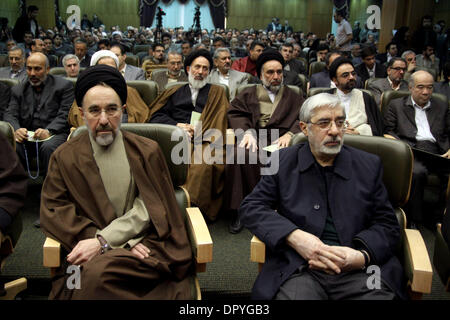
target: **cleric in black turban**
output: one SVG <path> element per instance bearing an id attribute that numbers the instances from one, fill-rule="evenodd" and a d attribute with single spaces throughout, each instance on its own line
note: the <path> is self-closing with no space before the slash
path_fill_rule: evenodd
<path id="1" fill-rule="evenodd" d="M 76 102 L 78 106 L 82 106 L 83 97 L 89 89 L 101 83 L 103 83 L 111 87 L 118 95 L 121 100 L 122 104 L 125 104 L 127 100 L 127 87 L 126 82 L 124 78 L 118 70 L 110 66 L 106 65 L 95 65 L 84 70 L 79 76 L 75 86 L 75 96 Z"/>
<path id="2" fill-rule="evenodd" d="M 256 62 L 256 67 L 258 78 L 262 77 L 261 76 L 261 71 L 262 67 L 266 62 L 274 60 L 279 61 L 284 69 L 285 63 L 284 59 L 280 52 L 274 49 L 270 48 L 269 48 L 265 50 L 264 50 L 258 58 Z"/>
<path id="3" fill-rule="evenodd" d="M 210 66 L 209 71 L 211 71 L 213 67 L 213 61 L 211 55 L 209 51 L 205 49 L 200 49 L 192 51 L 185 59 L 184 64 L 184 69 L 187 75 L 188 73 L 187 69 L 188 65 L 190 67 L 194 60 L 200 56 L 206 58 L 209 62 Z"/>

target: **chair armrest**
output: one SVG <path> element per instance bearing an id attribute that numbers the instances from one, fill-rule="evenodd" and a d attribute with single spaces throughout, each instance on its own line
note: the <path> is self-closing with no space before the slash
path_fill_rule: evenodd
<path id="1" fill-rule="evenodd" d="M 396 140 L 396 138 L 394 136 L 387 134 L 382 135 L 385 137 L 383 138 L 386 138 Z"/>
<path id="2" fill-rule="evenodd" d="M 57 241 L 48 237 L 47 237 L 43 246 L 43 265 L 46 267 L 54 268 L 59 267 L 61 262 L 60 260 L 61 244 Z"/>
<path id="3" fill-rule="evenodd" d="M 226 131 L 226 145 L 234 145 L 235 143 L 235 137 L 234 130 L 230 128 L 229 127 Z"/>
<path id="4" fill-rule="evenodd" d="M 205 221 L 200 209 L 196 207 L 186 208 L 188 223 L 188 232 L 190 239 L 191 244 L 193 248 L 195 259 L 197 263 L 197 272 L 204 272 L 206 269 L 206 263 L 212 262 L 213 256 L 213 244 L 212 239 Z"/>
<path id="5" fill-rule="evenodd" d="M 250 259 L 252 262 L 263 263 L 265 262 L 265 244 L 256 236 L 254 234 L 251 240 L 250 255 Z"/>
<path id="6" fill-rule="evenodd" d="M 431 291 L 433 271 L 426 247 L 423 238 L 418 230 L 409 229 L 405 229 L 404 240 L 404 261 L 403 266 L 410 285 L 413 292 L 424 293 L 430 293 Z"/>

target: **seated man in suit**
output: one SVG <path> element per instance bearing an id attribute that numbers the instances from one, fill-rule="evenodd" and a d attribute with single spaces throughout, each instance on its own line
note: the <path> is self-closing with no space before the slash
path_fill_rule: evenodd
<path id="1" fill-rule="evenodd" d="M 346 112 L 348 125 L 345 131 L 348 134 L 359 134 L 373 136 L 383 136 L 383 119 L 374 98 L 367 93 L 355 88 L 356 86 L 356 73 L 351 60 L 339 56 L 331 65 L 329 71 L 330 77 L 336 86 L 336 93 L 345 109 Z"/>
<path id="2" fill-rule="evenodd" d="M 124 46 L 118 43 L 113 43 L 111 46 L 110 51 L 111 51 L 118 57 L 119 63 L 119 70 L 124 77 L 126 81 L 135 80 L 145 80 L 145 73 L 143 69 L 130 65 L 126 64 L 125 59 L 126 61 L 126 55 Z"/>
<path id="3" fill-rule="evenodd" d="M 280 52 L 283 57 L 285 61 L 285 65 L 284 70 L 294 72 L 296 75 L 301 74 L 307 76 L 307 71 L 302 61 L 293 58 L 292 53 L 293 55 L 293 45 L 290 43 L 283 43 L 280 47 Z"/>
<path id="4" fill-rule="evenodd" d="M 422 50 L 422 54 L 418 54 L 416 57 L 416 63 L 417 67 L 424 67 L 432 70 L 435 72 L 434 76 L 436 80 L 439 74 L 440 74 L 440 70 L 439 68 L 440 62 L 439 58 L 437 58 L 434 52 L 434 46 L 430 44 L 425 44 Z"/>
<path id="5" fill-rule="evenodd" d="M 12 87 L 10 102 L 4 116 L 4 120 L 10 123 L 15 130 L 16 148 L 24 167 L 28 166 L 27 159 L 30 159 L 32 154 L 36 154 L 36 146 L 31 142 L 27 142 L 30 138 L 44 141 L 39 143 L 38 156 L 40 172 L 44 177 L 46 174 L 50 157 L 56 148 L 67 140 L 69 129 L 67 118 L 70 107 L 74 100 L 73 85 L 71 82 L 61 77 L 57 77 L 49 74 L 49 66 L 47 57 L 41 53 L 31 53 L 27 60 L 27 69 L 28 81 Z M 30 136 L 28 131 L 34 131 L 34 135 Z"/>
<path id="6" fill-rule="evenodd" d="M 343 145 L 346 122 L 346 111 L 336 96 L 321 92 L 307 99 L 300 110 L 300 128 L 309 141 L 281 150 L 272 156 L 271 161 L 279 163 L 277 173 L 263 176 L 251 194 L 246 197 L 238 211 L 243 225 L 267 245 L 266 261 L 253 286 L 252 299 L 303 300 L 386 299 L 405 298 L 402 266 L 395 255 L 400 237 L 400 228 L 382 181 L 383 169 L 380 159 L 375 155 Z M 380 288 L 374 289 L 367 285 L 372 273 L 365 270 L 369 265 L 377 265 L 380 269 Z"/>
<path id="7" fill-rule="evenodd" d="M 189 192 L 192 203 L 197 205 L 210 221 L 214 221 L 217 217 L 222 204 L 222 200 L 224 185 L 224 139 L 227 126 L 226 111 L 229 104 L 224 87 L 208 83 L 207 78 L 214 62 L 210 54 L 206 49 L 199 49 L 194 51 L 185 59 L 184 67 L 189 83 L 185 85 L 174 86 L 164 91 L 150 106 L 150 122 L 175 125 L 185 130 L 193 142 L 187 179 L 185 186 Z M 192 119 L 193 113 L 200 117 L 197 126 Z M 198 153 L 203 149 L 203 154 Z"/>
<path id="8" fill-rule="evenodd" d="M 230 93 L 230 102 L 234 99 L 237 87 L 248 84 L 248 75 L 245 73 L 231 69 L 231 56 L 229 48 L 217 48 L 214 53 L 214 61 L 215 69 L 213 69 L 209 75 L 208 80 L 210 83 L 223 84 L 227 85 L 229 89 Z"/>
<path id="9" fill-rule="evenodd" d="M 381 96 L 383 92 L 392 90 L 399 91 L 408 91 L 408 84 L 403 78 L 405 73 L 407 69 L 406 65 L 406 61 L 402 58 L 394 57 L 387 62 L 387 72 L 388 76 L 382 79 L 378 79 L 368 84 L 367 89 L 373 92 L 377 105 L 380 106 L 381 102 Z"/>
<path id="10" fill-rule="evenodd" d="M 89 67 L 90 63 L 91 56 L 87 53 L 87 42 L 83 39 L 80 38 L 75 41 L 74 46 L 75 55 L 77 56 L 80 62 L 80 67 L 84 67 L 85 68 Z"/>
<path id="11" fill-rule="evenodd" d="M 0 248 L 3 241 L 2 236 L 13 220 L 25 202 L 28 184 L 28 177 L 23 168 L 16 154 L 9 141 L 0 133 L 0 150 L 2 150 L 2 154 L 0 158 Z"/>
<path id="12" fill-rule="evenodd" d="M 333 88 L 335 87 L 334 82 L 331 81 L 329 74 L 329 68 L 332 62 L 337 58 L 342 56 L 343 55 L 339 52 L 330 52 L 326 55 L 325 60 L 325 65 L 326 63 L 325 69 L 320 72 L 315 73 L 311 75 L 311 78 L 309 83 L 309 87 L 312 88 L 316 87 Z"/>
<path id="13" fill-rule="evenodd" d="M 88 128 L 88 132 L 69 141 L 56 151 L 52 158 L 49 173 L 42 190 L 41 220 L 44 234 L 59 241 L 68 254 L 53 280 L 50 299 L 188 299 L 191 295 L 191 280 L 188 276 L 191 269 L 192 256 L 183 216 L 177 204 L 167 165 L 158 144 L 151 140 L 120 130 L 123 109 L 127 100 L 127 88 L 124 78 L 117 69 L 104 65 L 97 65 L 84 71 L 77 80 L 75 98 Z M 66 269 L 79 265 L 80 279 L 80 288 L 69 289 L 66 284 L 71 273 Z"/>
<path id="14" fill-rule="evenodd" d="M 8 67 L 4 67 L 0 68 L 0 78 L 12 79 L 16 79 L 20 82 L 27 81 L 27 75 L 26 71 L 24 67 L 25 63 L 25 53 L 23 49 L 18 46 L 14 46 L 8 53 L 8 58 L 10 66 Z"/>
<path id="15" fill-rule="evenodd" d="M 161 68 L 166 68 L 167 64 L 165 54 L 165 49 L 163 45 L 158 43 L 153 43 L 151 49 L 151 55 L 149 56 L 144 57 L 142 65 L 142 69 L 146 71 L 145 72 L 146 79 L 150 79 L 153 70 Z"/>
<path id="16" fill-rule="evenodd" d="M 384 118 L 385 126 L 385 133 L 395 138 L 406 142 L 414 148 L 445 157 L 445 158 L 450 159 L 450 114 L 447 104 L 432 97 L 434 78 L 429 72 L 419 70 L 413 74 L 409 82 L 409 88 L 411 95 L 401 98 L 393 100 L 389 103 L 387 111 Z M 448 173 L 448 168 L 439 168 L 434 164 L 429 162 L 429 158 L 424 158 L 419 153 L 415 153 L 411 191 L 409 200 L 406 209 L 407 218 L 413 225 L 425 223 L 433 226 L 436 221 L 429 221 L 437 217 L 424 216 L 423 198 L 428 172 L 430 171 L 440 174 Z M 442 179 L 443 184 L 447 182 Z"/>
<path id="17" fill-rule="evenodd" d="M 80 65 L 79 60 L 77 56 L 72 54 L 68 54 L 63 57 L 62 62 L 64 68 L 66 72 L 66 76 L 72 78 L 77 78 L 79 74 L 80 70 Z"/>
<path id="18" fill-rule="evenodd" d="M 241 231 L 242 227 L 237 216 L 237 211 L 242 201 L 253 189 L 261 177 L 261 168 L 264 164 L 258 156 L 258 152 L 263 152 L 262 148 L 269 145 L 276 144 L 280 147 L 288 147 L 292 135 L 300 131 L 298 125 L 298 114 L 304 99 L 285 85 L 282 71 L 285 61 L 280 53 L 272 48 L 263 52 L 257 60 L 258 75 L 262 83 L 244 90 L 232 101 L 228 110 L 228 121 L 231 128 L 235 130 L 237 137 L 234 158 L 227 161 L 226 172 L 226 208 L 232 216 L 232 220 L 229 230 L 233 234 Z M 238 160 L 239 154 L 245 152 L 245 164 Z M 273 129 L 278 135 L 272 137 Z M 252 163 L 251 158 L 259 160 Z"/>
<path id="19" fill-rule="evenodd" d="M 434 90 L 436 93 L 440 93 L 445 95 L 450 102 L 450 62 L 448 62 L 444 65 L 443 72 L 443 81 L 434 84 Z"/>
<path id="20" fill-rule="evenodd" d="M 145 123 L 148 119 L 150 110 L 140 96 L 138 91 L 134 87 L 127 86 L 127 91 L 128 91 L 126 104 L 127 106 L 122 113 L 122 123 Z M 99 50 L 91 57 L 91 65 L 94 66 L 98 64 L 105 64 L 118 69 L 119 61 L 116 55 L 111 50 Z M 84 125 L 85 123 L 76 101 L 74 101 L 68 115 L 68 122 L 73 127 L 78 127 Z"/>
<path id="21" fill-rule="evenodd" d="M 183 64 L 182 55 L 176 51 L 169 50 L 167 57 L 167 72 L 152 73 L 151 79 L 157 83 L 159 93 L 165 90 L 166 84 L 174 82 L 185 82 L 189 79 L 182 68 Z"/>
<path id="22" fill-rule="evenodd" d="M 375 59 L 379 61 L 379 63 L 386 65 L 389 63 L 392 58 L 397 57 L 398 50 L 397 47 L 396 43 L 390 42 L 385 46 L 386 52 L 381 54 L 378 54 Z"/>
<path id="23" fill-rule="evenodd" d="M 357 74 L 361 79 L 363 86 L 364 86 L 367 79 L 372 78 L 383 78 L 387 76 L 386 72 L 386 68 L 375 60 L 375 49 L 372 47 L 366 47 L 361 51 L 361 56 L 363 63 L 355 67 L 355 70 Z"/>

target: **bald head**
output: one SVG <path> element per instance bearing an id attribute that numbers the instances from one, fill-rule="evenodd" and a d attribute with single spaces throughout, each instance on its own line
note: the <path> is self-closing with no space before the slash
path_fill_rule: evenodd
<path id="1" fill-rule="evenodd" d="M 433 76 L 428 72 L 423 70 L 421 70 L 412 74 L 409 83 L 409 89 L 411 93 L 411 96 L 415 103 L 422 107 L 426 105 L 430 99 L 433 92 L 433 88 L 434 80 Z"/>
<path id="2" fill-rule="evenodd" d="M 33 87 L 39 86 L 44 83 L 47 77 L 49 70 L 49 65 L 48 58 L 43 54 L 39 52 L 31 53 L 27 60 L 26 68 L 29 82 Z"/>

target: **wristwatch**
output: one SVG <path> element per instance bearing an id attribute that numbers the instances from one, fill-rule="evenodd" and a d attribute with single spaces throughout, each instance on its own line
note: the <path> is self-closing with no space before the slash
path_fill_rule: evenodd
<path id="1" fill-rule="evenodd" d="M 101 254 L 103 254 L 108 251 L 113 249 L 111 247 L 101 235 L 97 235 L 97 239 L 99 240 L 101 246 L 100 251 L 101 249 Z"/>

